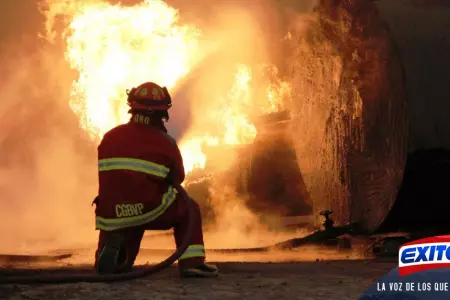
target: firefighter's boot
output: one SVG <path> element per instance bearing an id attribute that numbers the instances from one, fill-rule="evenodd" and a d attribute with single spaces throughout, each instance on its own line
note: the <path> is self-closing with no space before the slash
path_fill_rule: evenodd
<path id="1" fill-rule="evenodd" d="M 124 236 L 119 233 L 108 232 L 106 235 L 105 242 L 99 254 L 96 268 L 98 274 L 115 274 L 120 273 L 127 272 L 129 268 L 127 266 L 127 256 L 126 251 L 124 245 Z"/>
<path id="2" fill-rule="evenodd" d="M 197 265 L 195 265 L 191 267 L 186 267 L 180 268 L 180 276 L 184 278 L 203 277 L 217 277 L 219 274 L 217 266 L 210 264 L 204 263 L 204 262 Z"/>

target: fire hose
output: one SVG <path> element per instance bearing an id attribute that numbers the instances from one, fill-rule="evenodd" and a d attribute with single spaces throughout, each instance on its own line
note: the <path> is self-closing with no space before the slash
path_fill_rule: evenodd
<path id="1" fill-rule="evenodd" d="M 194 226 L 194 206 L 192 205 L 192 201 L 183 187 L 179 184 L 173 184 L 174 187 L 181 195 L 182 200 L 186 202 L 188 209 L 188 217 L 189 221 L 186 235 L 181 244 L 172 255 L 158 264 L 145 268 L 126 273 L 102 275 L 96 274 L 57 274 L 47 275 L 0 277 L 0 285 L 13 284 L 58 284 L 67 283 L 90 282 L 109 282 L 126 281 L 145 277 L 152 274 L 156 273 L 169 267 L 186 251 L 190 243 Z"/>

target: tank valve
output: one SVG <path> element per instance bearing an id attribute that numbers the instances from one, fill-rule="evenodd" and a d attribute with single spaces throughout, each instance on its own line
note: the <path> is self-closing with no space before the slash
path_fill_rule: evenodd
<path id="1" fill-rule="evenodd" d="M 322 226 L 323 224 L 325 230 L 327 230 L 332 229 L 334 225 L 334 221 L 332 220 L 330 216 L 333 212 L 331 209 L 327 209 L 320 212 L 320 215 L 324 217 L 326 219 L 322 222 Z"/>

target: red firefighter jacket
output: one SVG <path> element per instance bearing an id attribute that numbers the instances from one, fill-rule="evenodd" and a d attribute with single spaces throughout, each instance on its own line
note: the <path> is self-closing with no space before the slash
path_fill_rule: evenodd
<path id="1" fill-rule="evenodd" d="M 176 192 L 165 179 L 169 176 L 175 181 L 181 183 L 184 179 L 185 173 L 181 154 L 175 141 L 167 134 L 156 127 L 131 122 L 114 128 L 105 134 L 98 148 L 99 170 L 99 194 L 97 199 L 96 216 L 96 228 L 107 231 L 143 225 L 152 221 L 164 213 L 176 198 Z"/>

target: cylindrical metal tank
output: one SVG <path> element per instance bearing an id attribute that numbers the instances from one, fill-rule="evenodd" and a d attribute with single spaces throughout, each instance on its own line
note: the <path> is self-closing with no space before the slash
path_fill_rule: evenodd
<path id="1" fill-rule="evenodd" d="M 296 136 L 296 148 L 299 158 L 300 168 L 311 175 L 306 183 L 311 191 L 315 214 L 324 209 L 331 208 L 339 224 L 355 221 L 368 231 L 375 231 L 384 220 L 395 202 L 406 162 L 408 135 L 408 116 L 403 65 L 388 28 L 373 2 L 364 0 L 356 1 L 321 0 L 312 15 L 294 24 L 290 29 L 287 62 L 289 62 L 294 95 L 292 106 Z"/>

